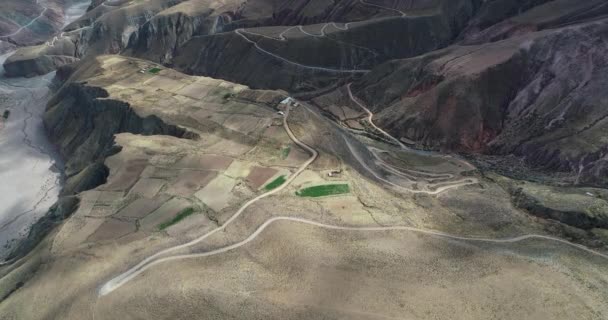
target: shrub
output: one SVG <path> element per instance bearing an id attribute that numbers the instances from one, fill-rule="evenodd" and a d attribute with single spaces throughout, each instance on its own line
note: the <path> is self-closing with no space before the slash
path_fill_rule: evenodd
<path id="1" fill-rule="evenodd" d="M 186 208 L 179 213 L 173 218 L 172 219 L 160 224 L 158 227 L 159 230 L 163 230 L 175 224 L 176 224 L 185 218 L 191 215 L 195 212 L 194 208 Z"/>

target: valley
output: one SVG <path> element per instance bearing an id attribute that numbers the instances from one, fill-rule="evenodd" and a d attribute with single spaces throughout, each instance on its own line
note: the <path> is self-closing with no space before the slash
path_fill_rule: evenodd
<path id="1" fill-rule="evenodd" d="M 10 111 L 10 116 L 3 120 L 0 135 L 0 146 L 4 152 L 0 161 L 3 168 L 0 178 L 3 182 L 0 186 L 1 199 L 4 204 L 0 212 L 0 257 L 5 258 L 16 248 L 18 242 L 27 236 L 31 226 L 45 215 L 49 209 L 57 200 L 62 187 L 62 161 L 47 137 L 42 122 L 42 117 L 46 104 L 51 96 L 50 85 L 55 73 L 28 79 L 13 79 L 6 77 L 4 69 L 0 69 L 0 109 Z M 85 2 L 69 7 L 65 10 L 70 14 L 63 18 L 66 25 L 83 14 L 89 4 Z M 22 33 L 45 15 L 42 13 L 13 33 L 11 37 Z M 0 57 L 2 63 L 14 53 L 9 51 Z"/>
<path id="2" fill-rule="evenodd" d="M 3 154 L 0 177 L 11 182 L 2 190 L 8 232 L 0 230 L 1 239 L 23 238 L 7 247 L 0 269 L 0 319 L 478 319 L 497 318 L 604 319 L 608 313 L 608 204 L 604 124 L 605 44 L 608 7 L 603 1 L 437 0 L 390 1 L 386 0 L 294 1 L 125 0 L 76 3 L 64 11 L 71 21 L 42 41 L 7 54 L 1 94 L 11 113 L 0 132 Z"/>

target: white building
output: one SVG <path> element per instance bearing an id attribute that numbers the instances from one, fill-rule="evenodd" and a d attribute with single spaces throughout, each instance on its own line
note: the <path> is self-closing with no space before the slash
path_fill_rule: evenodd
<path id="1" fill-rule="evenodd" d="M 295 100 L 293 98 L 289 97 L 288 97 L 281 101 L 281 104 L 285 104 L 290 105 L 291 103 L 295 103 Z"/>

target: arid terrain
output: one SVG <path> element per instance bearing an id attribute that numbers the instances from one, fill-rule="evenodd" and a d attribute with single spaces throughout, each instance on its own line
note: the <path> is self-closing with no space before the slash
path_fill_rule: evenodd
<path id="1" fill-rule="evenodd" d="M 51 94 L 39 99 L 46 107 L 41 119 L 49 142 L 61 159 L 57 201 L 12 248 L 0 266 L 0 319 L 603 319 L 608 318 L 608 171 L 605 97 L 608 7 L 604 1 L 542 0 L 464 0 L 216 1 L 211 0 L 91 1 L 83 15 L 34 45 L 12 44 L 19 47 L 5 62 L 6 74 L 19 84 L 49 78 Z M 12 115 L 3 121 L 0 136 L 16 128 Z M 20 172 L 0 167 L 2 176 Z"/>

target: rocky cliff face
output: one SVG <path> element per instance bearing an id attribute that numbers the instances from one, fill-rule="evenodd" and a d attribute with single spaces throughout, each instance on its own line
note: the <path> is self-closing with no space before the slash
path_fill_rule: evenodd
<path id="1" fill-rule="evenodd" d="M 183 138 L 193 136 L 183 129 L 166 123 L 154 115 L 144 117 L 140 116 L 131 109 L 128 103 L 111 99 L 103 99 L 109 96 L 104 89 L 76 83 L 72 83 L 63 88 L 49 105 L 44 117 L 44 123 L 51 139 L 59 148 L 62 156 L 66 159 L 65 173 L 68 178 L 63 194 L 73 194 L 99 185 L 99 172 L 104 170 L 101 165 L 106 157 L 117 151 L 114 147 L 114 136 L 119 133 L 127 132 L 144 135 L 168 135 Z"/>
<path id="2" fill-rule="evenodd" d="M 160 12 L 138 28 L 129 38 L 126 54 L 165 64 L 170 64 L 177 50 L 195 35 L 212 35 L 226 31 L 226 25 L 230 24 L 234 16 L 234 12 L 238 10 L 240 2 L 217 3 L 201 0 L 189 0 L 178 4 Z"/>
<path id="3" fill-rule="evenodd" d="M 61 66 L 72 63 L 78 60 L 75 56 L 76 47 L 73 42 L 65 38 L 56 37 L 46 44 L 21 49 L 7 59 L 4 64 L 4 68 L 8 77 L 18 77 L 20 76 L 29 77 L 46 74 L 55 70 Z"/>

